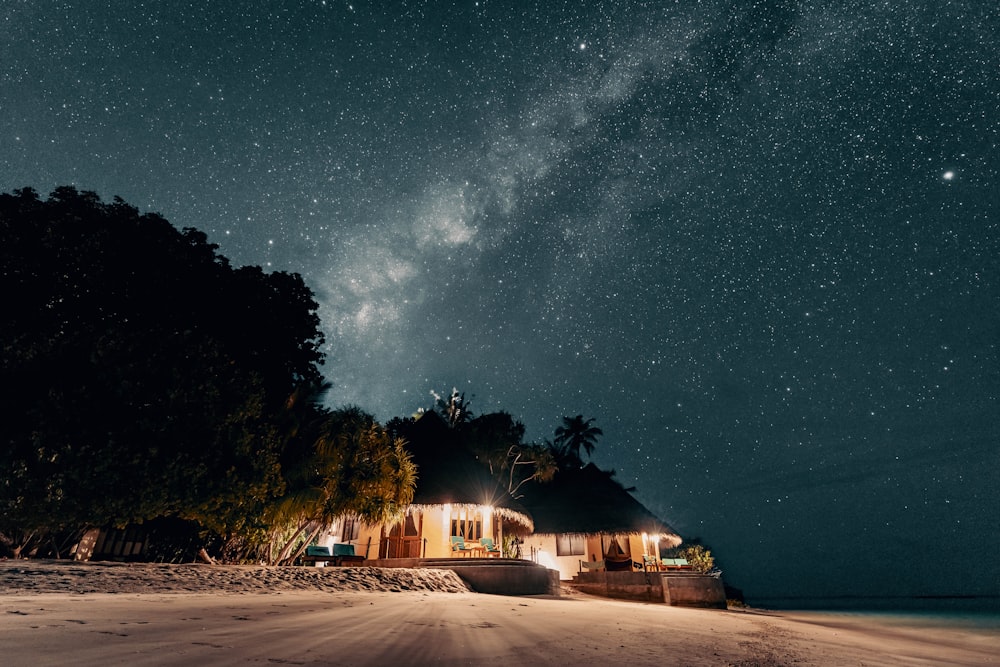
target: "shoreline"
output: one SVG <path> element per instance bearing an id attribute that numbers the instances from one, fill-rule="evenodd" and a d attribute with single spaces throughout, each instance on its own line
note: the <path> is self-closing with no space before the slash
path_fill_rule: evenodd
<path id="1" fill-rule="evenodd" d="M 232 664 L 239 662 L 269 662 L 308 665 L 427 664 L 455 665 L 514 662 L 525 665 L 663 665 L 732 665 L 738 667 L 773 667 L 811 665 L 1000 665 L 1000 635 L 955 628 L 895 625 L 877 620 L 816 612 L 693 609 L 598 598 L 571 591 L 563 597 L 482 595 L 454 588 L 450 571 L 398 570 L 392 578 L 371 568 L 328 568 L 5 561 L 0 566 L 0 649 L 8 664 L 46 664 L 71 660 L 76 665 L 103 665 L 127 660 L 132 665 Z"/>

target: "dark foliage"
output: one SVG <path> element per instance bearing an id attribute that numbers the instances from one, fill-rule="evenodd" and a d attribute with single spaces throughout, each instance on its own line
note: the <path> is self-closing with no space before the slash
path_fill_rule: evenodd
<path id="1" fill-rule="evenodd" d="M 267 273 L 256 267 L 233 268 L 197 229 L 178 230 L 157 214 L 142 214 L 119 199 L 105 204 L 94 194 L 63 186 L 43 202 L 30 188 L 0 195 L 0 291 L 5 305 L 0 325 L 0 382 L 4 388 L 4 421 L 0 445 L 0 532 L 139 522 L 163 515 L 191 519 L 221 534 L 236 530 L 266 501 L 281 492 L 280 458 L 285 441 L 281 416 L 288 396 L 302 383 L 318 383 L 322 338 L 312 294 L 297 274 Z"/>

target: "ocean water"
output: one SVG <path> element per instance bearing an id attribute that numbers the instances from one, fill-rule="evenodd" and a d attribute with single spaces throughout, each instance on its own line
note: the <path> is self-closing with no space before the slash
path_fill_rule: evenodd
<path id="1" fill-rule="evenodd" d="M 977 612 L 1000 614 L 1000 595 L 979 595 L 975 596 L 848 596 L 826 597 L 755 597 L 746 601 L 752 606 L 765 609 L 788 610 L 901 611 L 922 611 L 948 613 Z"/>
<path id="2" fill-rule="evenodd" d="M 831 619 L 860 620 L 867 619 L 883 625 L 913 628 L 933 628 L 971 631 L 1000 636 L 1000 596 L 920 597 L 854 597 L 846 596 L 833 598 L 758 598 L 747 601 L 755 608 L 779 611 L 816 613 Z"/>

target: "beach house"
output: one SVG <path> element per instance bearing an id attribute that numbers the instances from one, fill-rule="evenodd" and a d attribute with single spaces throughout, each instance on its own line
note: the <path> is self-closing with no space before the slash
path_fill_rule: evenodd
<path id="1" fill-rule="evenodd" d="M 356 552 L 371 559 L 460 558 L 479 556 L 520 556 L 559 572 L 560 579 L 569 580 L 581 570 L 581 560 L 599 569 L 632 570 L 636 562 L 641 568 L 645 555 L 658 561 L 660 549 L 680 545 L 681 539 L 673 529 L 646 508 L 605 471 L 590 463 L 578 469 L 561 469 L 551 482 L 526 484 L 520 490 L 523 496 L 516 500 L 460 440 L 453 429 L 435 412 L 426 412 L 413 421 L 407 434 L 408 448 L 419 469 L 414 499 L 402 521 L 391 525 L 366 525 L 347 520 L 334 527 L 334 540 L 356 544 Z M 518 550 L 501 551 L 505 536 L 517 536 Z"/>
<path id="2" fill-rule="evenodd" d="M 459 440 L 454 432 L 436 412 L 426 412 L 413 422 L 407 433 L 407 448 L 418 468 L 418 477 L 413 500 L 402 521 L 394 524 L 368 525 L 348 519 L 333 528 L 332 538 L 339 542 L 355 544 L 355 551 L 372 559 L 443 558 L 482 556 L 500 556 L 505 535 L 526 535 L 534 528 L 530 514 Z"/>
<path id="3" fill-rule="evenodd" d="M 660 549 L 678 546 L 682 540 L 673 529 L 653 514 L 607 472 L 591 463 L 578 469 L 561 470 L 550 483 L 525 486 L 522 502 L 534 520 L 534 531 L 524 538 L 523 549 L 541 564 L 558 571 L 561 579 L 568 580 L 587 566 L 597 569 L 630 571 L 637 566 L 641 569 L 645 556 L 659 561 Z"/>

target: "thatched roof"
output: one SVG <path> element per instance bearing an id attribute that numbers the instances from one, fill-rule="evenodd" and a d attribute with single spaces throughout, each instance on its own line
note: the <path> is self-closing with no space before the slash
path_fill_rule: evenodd
<path id="1" fill-rule="evenodd" d="M 530 489 L 524 488 L 525 496 L 521 501 L 534 517 L 536 534 L 619 535 L 645 533 L 673 545 L 679 544 L 681 539 L 672 528 L 653 514 L 608 474 L 590 462 L 584 468 L 559 471 L 548 484 L 533 484 Z"/>
<path id="2" fill-rule="evenodd" d="M 405 435 L 407 442 L 407 448 L 418 468 L 416 488 L 411 507 L 418 508 L 448 504 L 462 506 L 492 506 L 497 514 L 530 530 L 534 527 L 532 518 L 526 509 L 508 493 L 506 487 L 491 475 L 488 468 L 476 459 L 475 455 L 463 445 L 453 430 L 434 412 L 427 412 L 420 416 Z"/>

